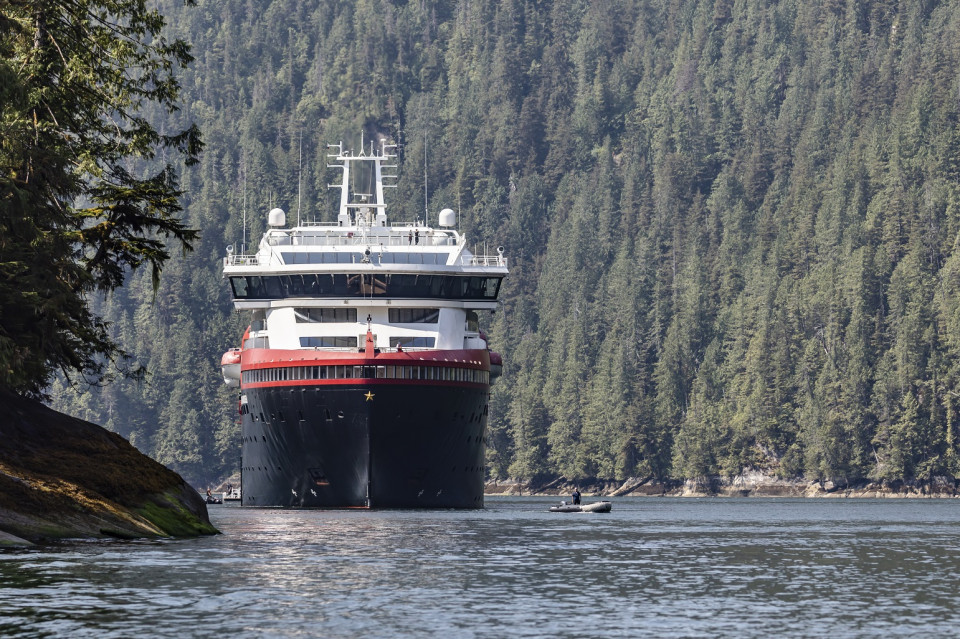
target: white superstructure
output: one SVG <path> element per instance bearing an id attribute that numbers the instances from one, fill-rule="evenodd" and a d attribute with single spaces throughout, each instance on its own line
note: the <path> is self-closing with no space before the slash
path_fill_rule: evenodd
<path id="1" fill-rule="evenodd" d="M 301 223 L 287 228 L 287 216 L 279 208 L 268 212 L 269 227 L 254 255 L 242 255 L 229 250 L 224 260 L 224 276 L 230 279 L 235 308 L 254 312 L 244 348 L 347 350 L 363 349 L 368 329 L 378 351 L 426 349 L 449 350 L 488 348 L 480 329 L 477 311 L 495 309 L 500 282 L 508 271 L 502 248 L 492 255 L 474 255 L 467 247 L 465 238 L 454 229 L 456 214 L 447 208 L 437 214 L 438 228 L 417 220 L 397 225 L 389 225 L 384 194 L 391 176 L 383 171 L 394 169 L 394 146 L 383 143 L 378 151 L 371 147 L 369 154 L 345 152 L 341 143 L 333 146 L 334 167 L 343 170 L 341 183 L 329 186 L 340 189 L 340 205 L 336 223 Z M 355 192 L 352 180 L 365 178 L 372 188 L 370 193 Z"/>

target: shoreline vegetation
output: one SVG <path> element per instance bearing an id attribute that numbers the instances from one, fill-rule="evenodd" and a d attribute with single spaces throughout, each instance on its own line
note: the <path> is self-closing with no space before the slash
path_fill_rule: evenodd
<path id="1" fill-rule="evenodd" d="M 122 433 L 198 486 L 237 471 L 235 396 L 222 382 L 219 359 L 246 327 L 220 277 L 224 249 L 259 235 L 273 206 L 302 212 L 306 220 L 335 224 L 339 196 L 325 162 L 328 142 L 397 141 L 402 178 L 389 199 L 395 222 L 455 205 L 461 234 L 503 248 L 511 266 L 495 315 L 481 317 L 485 332 L 508 365 L 490 395 L 486 464 L 494 477 L 717 477 L 749 467 L 780 471 L 786 477 L 873 477 L 885 481 L 960 475 L 960 439 L 955 431 L 960 400 L 960 113 L 955 69 L 960 68 L 960 3 L 652 1 L 358 3 L 313 0 L 296 6 L 267 1 L 255 12 L 242 3 L 163 3 L 172 34 L 193 44 L 196 60 L 181 71 L 183 112 L 155 117 L 158 130 L 177 131 L 194 119 L 208 142 L 195 168 L 183 171 L 183 224 L 203 230 L 191 254 L 172 251 L 157 290 L 147 268 L 134 273 L 106 300 L 90 296 L 112 339 L 151 369 L 149 385 L 123 379 L 108 387 L 55 385 L 49 392 L 56 407 Z M 22 109 L 19 140 L 33 140 L 33 111 Z M 30 30 L 24 30 L 22 60 L 39 67 Z M 43 285 L 44 262 L 25 270 Z M 73 140 L 49 123 L 52 141 Z"/>
<path id="2" fill-rule="evenodd" d="M 66 539 L 191 537 L 219 533 L 210 522 L 203 498 L 176 473 L 141 453 L 123 438 L 94 424 L 59 413 L 36 401 L 0 390 L 0 403 L 5 417 L 0 423 L 0 546 L 29 545 Z"/>
<path id="3" fill-rule="evenodd" d="M 146 369 L 111 330 L 112 321 L 101 316 L 101 303 L 140 273 L 148 278 L 155 308 L 178 309 L 160 291 L 160 275 L 175 246 L 188 253 L 200 232 L 184 224 L 180 170 L 198 163 L 203 144 L 196 124 L 175 125 L 159 115 L 179 112 L 180 83 L 177 76 L 192 60 L 186 41 L 166 35 L 164 18 L 144 0 L 29 1 L 0 4 L 0 346 L 0 547 L 76 538 L 138 538 L 215 534 L 202 499 L 181 476 L 140 452 L 125 439 L 93 423 L 130 426 L 146 411 L 143 403 L 129 403 L 114 416 L 115 403 L 98 402 L 112 414 L 83 421 L 57 412 L 38 401 L 56 394 L 55 386 L 101 388 L 116 380 L 138 385 L 146 379 Z M 197 385 L 194 370 L 184 376 Z"/>
<path id="4" fill-rule="evenodd" d="M 801 478 L 787 479 L 756 471 L 748 471 L 733 479 L 718 477 L 698 482 L 694 480 L 669 480 L 661 482 L 650 478 L 628 478 L 624 480 L 608 480 L 589 478 L 575 481 L 564 478 L 549 478 L 539 481 L 521 480 L 514 478 L 487 480 L 483 494 L 490 496 L 569 496 L 576 487 L 586 497 L 789 497 L 816 498 L 949 498 L 960 497 L 960 488 L 957 481 L 950 477 L 937 477 L 929 481 L 888 482 L 868 481 L 850 482 L 846 485 L 827 480 L 822 483 Z M 229 486 L 238 488 L 241 483 L 241 473 L 235 473 L 212 486 L 212 493 L 226 493 Z M 197 487 L 197 492 L 204 492 L 203 488 Z"/>
<path id="5" fill-rule="evenodd" d="M 570 495 L 576 487 L 585 497 L 621 497 L 625 496 L 666 497 L 789 497 L 816 498 L 960 498 L 956 480 L 949 477 L 939 477 L 929 481 L 907 481 L 887 482 L 863 481 L 840 484 L 830 481 L 819 482 L 802 479 L 785 479 L 758 472 L 748 472 L 735 478 L 714 477 L 703 481 L 687 480 L 670 480 L 662 482 L 647 478 L 629 478 L 623 481 L 592 479 L 573 481 L 563 478 L 539 482 L 510 479 L 488 481 L 485 487 L 485 496 L 529 496 Z"/>

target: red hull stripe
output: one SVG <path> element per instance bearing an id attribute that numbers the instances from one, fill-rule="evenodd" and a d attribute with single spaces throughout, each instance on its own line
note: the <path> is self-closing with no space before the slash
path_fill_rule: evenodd
<path id="1" fill-rule="evenodd" d="M 362 352 L 332 352 L 292 350 L 252 349 L 243 351 L 242 370 L 290 366 L 343 365 L 385 365 L 448 366 L 488 370 L 490 361 L 489 352 L 485 350 L 455 350 L 376 353 L 371 359 Z"/>
<path id="2" fill-rule="evenodd" d="M 488 384 L 464 382 L 433 380 L 391 379 L 365 378 L 348 378 L 346 379 L 307 380 L 298 380 L 278 382 L 251 383 L 241 385 L 244 390 L 249 389 L 295 387 L 356 386 L 365 386 L 390 385 L 401 386 L 405 385 L 414 386 L 468 387 L 475 388 L 488 386 Z"/>

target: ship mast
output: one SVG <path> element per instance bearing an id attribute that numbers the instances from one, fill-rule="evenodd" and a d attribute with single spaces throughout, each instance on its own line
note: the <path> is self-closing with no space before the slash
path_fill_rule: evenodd
<path id="1" fill-rule="evenodd" d="M 339 164 L 328 164 L 327 168 L 340 168 L 342 172 L 340 184 L 329 184 L 328 188 L 341 188 L 340 202 L 337 219 L 340 226 L 352 226 L 360 224 L 360 218 L 351 213 L 351 209 L 367 210 L 376 209 L 375 226 L 387 226 L 386 209 L 384 188 L 395 188 L 396 184 L 384 184 L 384 179 L 396 179 L 396 175 L 383 174 L 383 168 L 396 169 L 398 165 L 383 162 L 396 158 L 397 154 L 389 152 L 398 146 L 382 140 L 380 152 L 371 147 L 371 155 L 365 155 L 362 148 L 358 155 L 352 152 L 344 152 L 342 142 L 327 147 L 336 149 L 336 153 L 328 154 L 328 158 L 334 158 Z M 367 194 L 353 193 L 350 187 L 350 176 L 354 163 L 372 163 L 375 186 L 371 201 L 366 201 Z M 353 201 L 354 196 L 361 198 L 361 201 Z"/>

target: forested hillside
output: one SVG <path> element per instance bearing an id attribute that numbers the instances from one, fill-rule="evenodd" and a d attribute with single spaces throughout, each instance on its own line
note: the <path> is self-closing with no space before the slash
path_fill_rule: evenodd
<path id="1" fill-rule="evenodd" d="M 219 272 L 226 245 L 243 241 L 256 242 L 272 205 L 308 219 L 332 220 L 325 144 L 386 136 L 401 144 L 401 180 L 392 202 L 392 219 L 412 219 L 424 211 L 424 145 L 430 211 L 458 208 L 468 241 L 504 246 L 511 265 L 500 311 L 486 321 L 491 340 L 507 364 L 492 396 L 488 457 L 492 477 L 694 478 L 737 475 L 748 467 L 787 477 L 845 481 L 958 476 L 957 410 L 960 403 L 960 4 L 927 0 L 622 0 L 549 2 L 545 0 L 279 0 L 259 2 L 158 0 L 172 35 L 191 41 L 196 62 L 181 72 L 184 107 L 170 129 L 197 122 L 207 145 L 199 166 L 182 168 L 186 224 L 203 231 L 193 252 L 170 260 L 155 294 L 145 273 L 98 305 L 123 347 L 151 371 L 147 382 L 124 381 L 101 389 L 55 390 L 55 407 L 111 428 L 199 485 L 239 468 L 236 397 L 219 378 L 219 354 L 238 343 L 245 320 L 234 313 Z"/>

